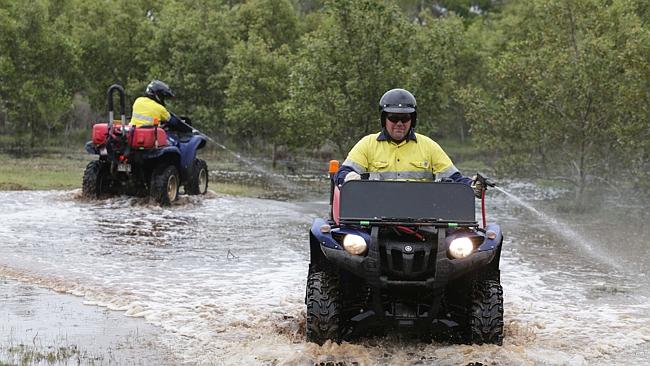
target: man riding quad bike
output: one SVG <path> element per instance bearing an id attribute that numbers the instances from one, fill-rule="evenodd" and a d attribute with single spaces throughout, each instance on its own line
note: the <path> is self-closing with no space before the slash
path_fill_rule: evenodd
<path id="1" fill-rule="evenodd" d="M 205 146 L 207 138 L 191 128 L 188 120 L 184 121 L 176 117 L 177 124 L 186 128 L 173 130 L 169 126 L 161 125 L 159 119 L 153 118 L 151 125 L 127 125 L 125 110 L 125 90 L 119 85 L 112 85 L 108 91 L 109 122 L 94 125 L 92 139 L 86 145 L 86 149 L 89 153 L 99 155 L 99 159 L 89 163 L 84 171 L 82 191 L 84 197 L 97 198 L 107 194 L 125 194 L 144 197 L 149 196 L 156 202 L 162 205 L 168 205 L 176 200 L 180 185 L 184 185 L 185 193 L 193 195 L 206 193 L 208 185 L 208 170 L 205 161 L 197 158 L 197 151 Z M 118 92 L 121 111 L 121 119 L 114 122 L 113 93 Z"/>
<path id="2" fill-rule="evenodd" d="M 475 218 L 475 194 L 468 185 L 453 182 L 378 181 L 380 180 L 350 180 L 340 186 L 331 182 L 330 219 L 315 219 L 310 231 L 310 261 L 305 300 L 307 308 L 306 340 L 321 344 L 329 339 L 336 342 L 355 336 L 395 329 L 423 336 L 478 344 L 487 343 L 502 345 L 503 336 L 503 292 L 500 282 L 499 262 L 503 238 L 500 227 L 494 223 L 480 227 Z M 478 174 L 484 188 L 493 184 Z M 338 167 L 329 170 L 332 178 Z"/>

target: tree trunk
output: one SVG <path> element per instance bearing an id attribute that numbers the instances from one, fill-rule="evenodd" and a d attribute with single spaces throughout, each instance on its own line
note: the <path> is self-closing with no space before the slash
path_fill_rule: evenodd
<path id="1" fill-rule="evenodd" d="M 277 145 L 278 144 L 274 143 L 272 145 L 272 168 L 275 170 L 277 163 Z"/>

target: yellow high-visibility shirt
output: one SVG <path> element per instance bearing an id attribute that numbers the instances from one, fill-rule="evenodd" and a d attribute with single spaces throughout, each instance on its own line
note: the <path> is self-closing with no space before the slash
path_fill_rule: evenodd
<path id="1" fill-rule="evenodd" d="M 147 97 L 139 97 L 134 102 L 132 110 L 132 117 L 129 125 L 139 126 L 148 125 L 153 125 L 155 119 L 159 123 L 170 120 L 170 113 L 164 106 Z"/>
<path id="2" fill-rule="evenodd" d="M 415 133 L 413 138 L 397 143 L 389 139 L 382 138 L 378 139 L 381 133 L 375 133 L 364 137 L 352 148 L 343 164 L 351 167 L 360 174 L 365 173 L 370 173 L 370 179 L 377 180 L 405 180 L 432 181 L 435 173 L 437 178 L 446 178 L 459 171 L 448 156 L 436 142 L 426 136 Z"/>

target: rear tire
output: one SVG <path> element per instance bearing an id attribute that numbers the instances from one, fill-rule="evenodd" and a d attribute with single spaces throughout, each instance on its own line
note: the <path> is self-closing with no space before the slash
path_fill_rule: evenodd
<path id="1" fill-rule="evenodd" d="M 82 187 L 82 196 L 88 198 L 95 199 L 110 192 L 110 184 L 111 186 L 110 175 L 108 165 L 104 162 L 98 160 L 92 161 L 86 166 L 83 176 Z"/>
<path id="2" fill-rule="evenodd" d="M 342 301 L 340 279 L 338 275 L 328 271 L 315 271 L 309 273 L 307 284 L 306 304 L 307 308 L 306 331 L 307 341 L 317 343 L 322 345 L 328 339 L 339 343 L 341 339 L 341 321 Z"/>
<path id="3" fill-rule="evenodd" d="M 469 316 L 469 342 L 476 344 L 491 344 L 502 345 L 504 328 L 503 317 L 503 290 L 500 281 L 492 279 L 476 280 L 473 287 Z"/>
<path id="4" fill-rule="evenodd" d="M 191 174 L 188 181 L 185 185 L 185 193 L 191 195 L 195 195 L 204 194 L 207 192 L 208 184 L 208 178 L 209 178 L 207 165 L 205 161 L 200 159 L 195 159 L 192 165 Z"/>
<path id="5" fill-rule="evenodd" d="M 178 195 L 179 183 L 179 176 L 177 168 L 173 165 L 165 166 L 164 165 L 153 171 L 152 178 L 150 195 L 152 199 L 161 205 L 165 206 L 169 205 L 174 201 L 175 201 Z"/>

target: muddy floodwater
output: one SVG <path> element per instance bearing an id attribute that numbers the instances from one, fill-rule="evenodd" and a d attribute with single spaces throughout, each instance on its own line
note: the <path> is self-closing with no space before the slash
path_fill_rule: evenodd
<path id="1" fill-rule="evenodd" d="M 164 209 L 133 198 L 120 197 L 99 201 L 81 201 L 78 192 L 0 192 L 0 336 L 0 362 L 18 363 L 13 357 L 16 344 L 30 345 L 38 331 L 45 343 L 70 335 L 65 342 L 94 351 L 94 364 L 283 365 L 466 365 L 471 362 L 489 365 L 646 365 L 650 357 L 650 292 L 648 234 L 640 225 L 617 231 L 630 221 L 625 217 L 584 221 L 544 214 L 544 204 L 555 195 L 521 183 L 510 183 L 503 187 L 531 207 L 493 189 L 488 197 L 488 221 L 501 223 L 505 236 L 501 265 L 505 300 L 505 337 L 503 347 L 424 343 L 398 335 L 320 346 L 305 342 L 305 287 L 308 263 L 308 230 L 313 219 L 327 213 L 326 197 L 297 201 L 280 201 L 209 194 L 203 197 L 182 197 L 176 205 Z"/>

